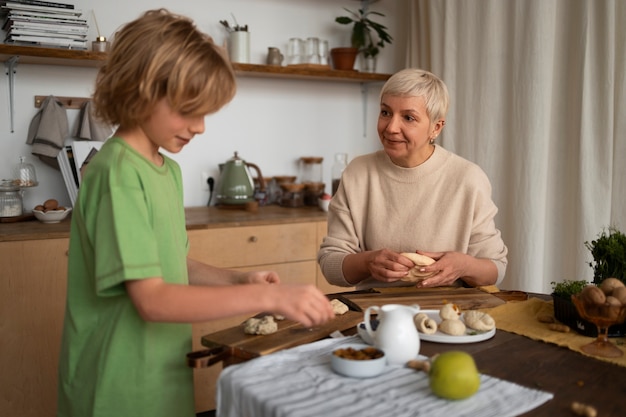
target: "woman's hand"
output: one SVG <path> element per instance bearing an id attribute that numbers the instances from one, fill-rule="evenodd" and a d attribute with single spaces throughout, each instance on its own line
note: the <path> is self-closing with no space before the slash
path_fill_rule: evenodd
<path id="1" fill-rule="evenodd" d="M 497 278 L 497 269 L 494 262 L 488 259 L 478 258 L 459 252 L 434 252 L 416 251 L 417 253 L 433 258 L 436 262 L 420 269 L 424 272 L 437 272 L 436 274 L 417 283 L 416 287 L 433 287 L 454 285 L 456 280 L 461 279 L 467 284 L 471 286 L 491 285 L 495 283 Z"/>
<path id="2" fill-rule="evenodd" d="M 386 249 L 367 252 L 367 256 L 365 261 L 366 267 L 370 275 L 375 279 L 382 282 L 395 282 L 406 276 L 408 272 L 414 265 L 411 260 L 393 251 Z"/>

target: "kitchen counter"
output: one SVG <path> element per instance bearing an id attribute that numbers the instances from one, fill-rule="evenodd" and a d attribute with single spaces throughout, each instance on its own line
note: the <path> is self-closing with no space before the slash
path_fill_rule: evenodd
<path id="1" fill-rule="evenodd" d="M 274 205 L 260 207 L 256 213 L 240 209 L 209 207 L 190 207 L 185 209 L 187 230 L 196 230 L 229 227 L 295 223 L 326 220 L 326 213 L 316 207 L 288 208 Z M 63 221 L 55 224 L 45 224 L 35 220 L 10 223 L 0 223 L 0 241 L 16 241 L 65 238 L 69 237 L 70 225 L 70 216 Z"/>

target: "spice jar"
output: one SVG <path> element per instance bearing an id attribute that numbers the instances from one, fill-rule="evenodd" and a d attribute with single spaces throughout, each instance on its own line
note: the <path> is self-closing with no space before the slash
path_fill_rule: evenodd
<path id="1" fill-rule="evenodd" d="M 22 215 L 23 211 L 23 202 L 19 187 L 10 181 L 2 181 L 0 184 L 0 217 L 17 217 Z"/>
<path id="2" fill-rule="evenodd" d="M 323 181 L 322 172 L 322 167 L 323 157 L 301 157 L 300 160 L 301 165 L 301 169 L 300 182 L 305 183 L 319 183 Z"/>

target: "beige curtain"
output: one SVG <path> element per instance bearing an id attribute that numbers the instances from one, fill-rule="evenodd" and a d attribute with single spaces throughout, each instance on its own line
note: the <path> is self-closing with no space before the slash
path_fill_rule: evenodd
<path id="1" fill-rule="evenodd" d="M 614 226 L 626 232 L 626 0 L 405 0 L 410 30 L 406 65 L 427 69 L 442 77 L 450 89 L 451 107 L 441 141 L 444 147 L 480 165 L 490 177 L 494 190 L 494 199 L 500 210 L 496 220 L 509 249 L 509 266 L 502 288 L 549 293 L 552 281 L 569 279 L 592 279 L 591 255 L 583 243 L 594 239 L 605 227 Z"/>

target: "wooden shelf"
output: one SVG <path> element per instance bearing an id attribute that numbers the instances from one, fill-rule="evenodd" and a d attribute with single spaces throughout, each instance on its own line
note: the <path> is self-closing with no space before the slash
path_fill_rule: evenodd
<path id="1" fill-rule="evenodd" d="M 106 53 L 78 50 L 24 46 L 0 44 L 0 59 L 5 62 L 14 57 L 18 57 L 18 64 L 60 65 L 65 66 L 94 67 L 98 67 L 102 65 L 106 59 Z"/>
<path id="2" fill-rule="evenodd" d="M 392 74 L 366 73 L 355 71 L 343 71 L 326 68 L 299 66 L 270 66 L 266 65 L 233 63 L 237 76 L 246 77 L 260 77 L 290 79 L 323 80 L 328 81 L 363 83 L 376 82 L 385 82 Z M 86 67 L 100 67 L 106 59 L 107 54 L 102 52 L 23 46 L 0 44 L 0 61 L 5 62 L 14 57 L 19 57 L 17 63 L 22 64 L 52 65 Z"/>

